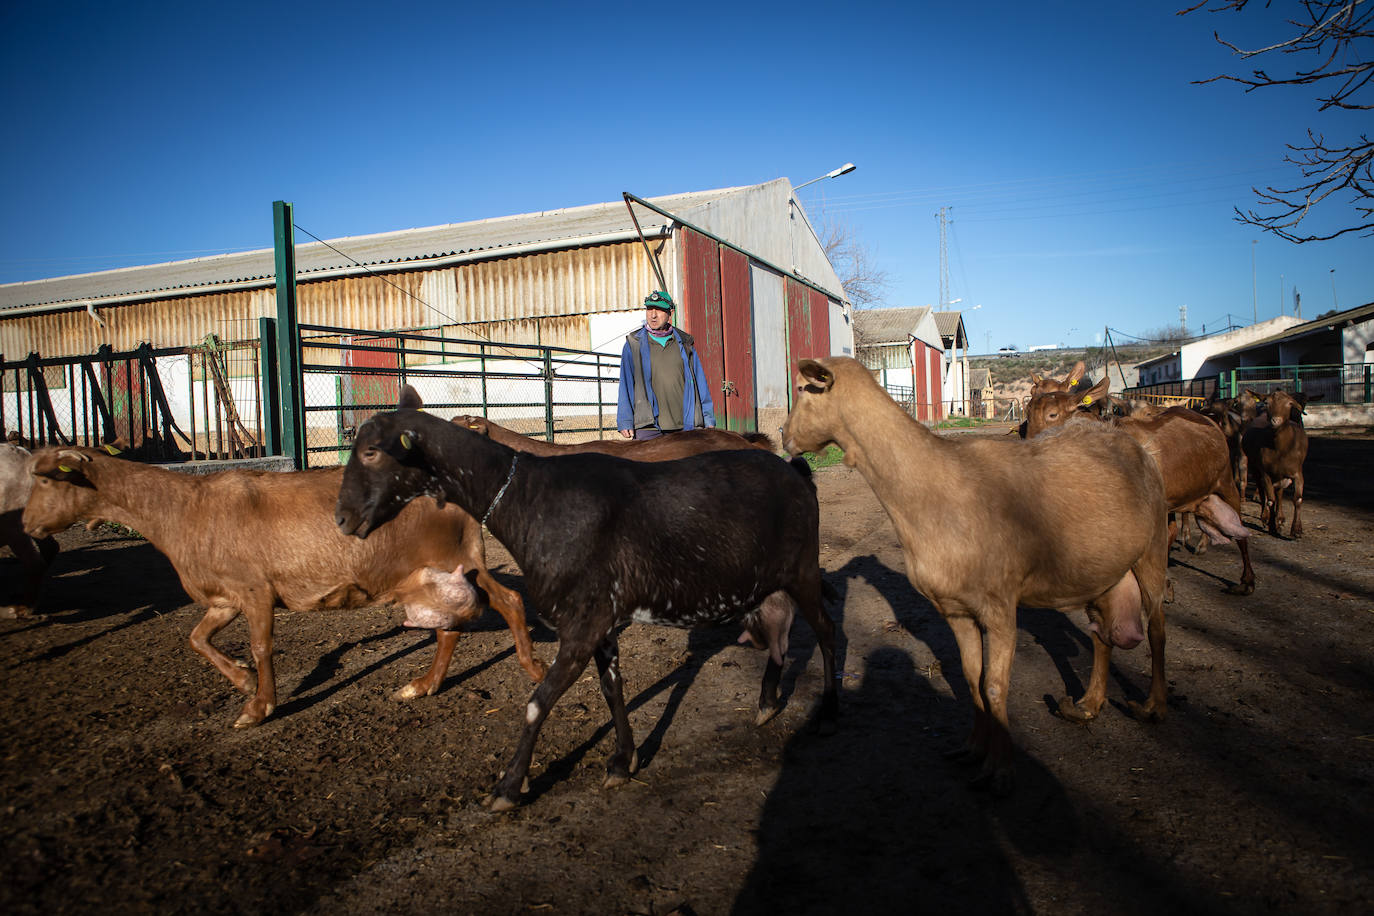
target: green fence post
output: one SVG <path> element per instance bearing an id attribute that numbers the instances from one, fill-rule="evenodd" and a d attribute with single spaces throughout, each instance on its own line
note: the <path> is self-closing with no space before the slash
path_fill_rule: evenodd
<path id="1" fill-rule="evenodd" d="M 546 437 L 548 442 L 554 442 L 554 423 L 553 400 L 554 393 L 553 370 L 551 350 L 546 348 L 544 354 L 545 401 Z"/>
<path id="2" fill-rule="evenodd" d="M 261 410 L 260 425 L 265 454 L 274 456 L 281 455 L 281 437 L 279 407 L 279 390 L 276 336 L 276 319 L 263 317 L 259 319 L 260 352 L 259 357 L 260 368 Z"/>
<path id="3" fill-rule="evenodd" d="M 297 315 L 296 267 L 294 238 L 293 205 L 283 201 L 275 201 L 273 205 L 276 278 L 278 380 L 280 400 L 281 453 L 290 458 L 297 469 L 305 467 L 305 421 L 300 358 L 300 337 Z"/>

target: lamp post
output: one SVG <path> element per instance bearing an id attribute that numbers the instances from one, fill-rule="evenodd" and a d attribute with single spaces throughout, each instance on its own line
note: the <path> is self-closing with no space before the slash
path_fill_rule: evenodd
<path id="1" fill-rule="evenodd" d="M 795 235 L 794 227 L 796 200 L 795 195 L 796 191 L 803 187 L 825 179 L 838 177 L 853 171 L 857 168 L 853 162 L 848 162 L 843 165 L 824 174 L 794 187 L 788 199 L 789 209 L 789 241 L 791 249 L 791 258 L 793 274 L 797 273 Z"/>
<path id="2" fill-rule="evenodd" d="M 1339 311 L 1337 300 L 1335 283 L 1334 282 L 1334 268 L 1329 270 L 1331 281 L 1333 297 L 1333 308 Z"/>
<path id="3" fill-rule="evenodd" d="M 813 179 L 807 181 L 793 188 L 794 192 L 806 186 L 819 181 L 830 178 L 834 178 L 848 173 L 854 171 L 857 166 L 851 162 L 843 165 L 825 174 Z"/>

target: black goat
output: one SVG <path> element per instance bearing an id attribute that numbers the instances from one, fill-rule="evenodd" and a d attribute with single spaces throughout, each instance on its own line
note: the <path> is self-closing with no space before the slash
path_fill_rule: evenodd
<path id="1" fill-rule="evenodd" d="M 816 492 L 804 462 L 789 462 L 761 450 L 717 451 L 669 462 L 639 462 L 593 453 L 541 457 L 517 452 L 486 437 L 417 410 L 421 399 L 407 386 L 397 411 L 376 415 L 359 429 L 340 492 L 336 520 L 341 530 L 364 538 L 418 495 L 450 500 L 482 520 L 524 571 L 526 598 L 559 634 L 558 656 L 528 704 L 521 740 L 490 801 L 495 811 L 517 805 L 540 729 L 551 708 L 595 657 L 617 735 L 617 748 L 607 765 L 606 787 L 625 783 L 638 764 L 622 691 L 616 632 L 631 621 L 686 627 L 742 620 L 750 637 L 770 650 L 759 699 L 758 722 L 771 718 L 779 708 L 777 692 L 794 602 L 816 632 L 825 667 L 821 727 L 831 731 L 838 714 L 834 659 L 834 624 L 822 605 Z"/>

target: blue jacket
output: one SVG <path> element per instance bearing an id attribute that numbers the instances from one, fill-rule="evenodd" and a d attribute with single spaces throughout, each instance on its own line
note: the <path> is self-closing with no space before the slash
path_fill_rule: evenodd
<path id="1" fill-rule="evenodd" d="M 642 327 L 627 335 L 621 356 L 620 379 L 617 415 L 617 429 L 635 429 L 635 385 L 640 380 L 657 426 L 659 419 L 659 406 L 651 382 L 650 340 L 646 328 Z M 683 429 L 696 428 L 695 418 L 699 405 L 703 426 L 709 428 L 715 425 L 713 402 L 701 362 L 696 352 L 691 338 L 674 326 L 671 330 L 682 356 L 684 376 Z M 631 344 L 638 348 L 643 380 L 635 379 L 635 362 Z"/>

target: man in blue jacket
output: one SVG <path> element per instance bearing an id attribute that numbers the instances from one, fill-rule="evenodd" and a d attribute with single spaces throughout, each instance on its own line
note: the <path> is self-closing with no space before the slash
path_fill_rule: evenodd
<path id="1" fill-rule="evenodd" d="M 645 325 L 626 336 L 621 358 L 617 424 L 621 435 L 627 438 L 650 439 L 667 432 L 714 426 L 713 400 L 692 337 L 671 325 L 673 300 L 667 292 L 655 291 L 645 298 Z"/>

